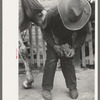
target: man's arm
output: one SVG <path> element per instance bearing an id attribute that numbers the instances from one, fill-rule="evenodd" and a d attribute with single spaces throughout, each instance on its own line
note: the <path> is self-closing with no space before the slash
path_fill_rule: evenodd
<path id="1" fill-rule="evenodd" d="M 51 29 L 44 29 L 46 30 L 42 30 L 44 40 L 52 47 L 53 47 L 56 52 L 60 57 L 61 55 L 62 57 L 63 53 L 61 49 L 61 46 L 55 43 L 55 40 L 53 36 L 52 31 Z"/>
<path id="2" fill-rule="evenodd" d="M 41 29 L 42 31 L 44 40 L 52 47 L 54 47 L 55 43 L 55 40 L 54 40 L 52 32 L 50 28 L 45 28 L 47 29 Z"/>
<path id="3" fill-rule="evenodd" d="M 85 42 L 88 31 L 89 27 L 88 26 L 88 22 L 84 27 L 84 28 L 78 31 L 77 30 L 77 35 L 75 41 L 73 45 L 73 48 L 77 49 L 77 48 L 81 47 L 84 43 Z"/>

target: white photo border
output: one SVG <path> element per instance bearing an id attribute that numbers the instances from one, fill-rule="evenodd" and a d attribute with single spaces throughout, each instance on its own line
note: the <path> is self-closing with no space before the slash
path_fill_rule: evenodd
<path id="1" fill-rule="evenodd" d="M 2 95 L 3 93 L 2 98 L 4 100 L 18 100 L 18 58 L 16 59 L 16 55 L 17 53 L 17 58 L 18 56 L 18 14 L 19 0 L 3 0 L 2 3 L 3 8 L 2 10 L 3 14 L 2 12 L 3 23 L 2 28 L 3 26 L 2 33 L 2 62 L 3 60 L 2 65 L 2 87 L 3 85 L 2 91 Z M 95 100 L 98 100 L 98 0 L 95 0 L 95 78 L 94 76 L 95 80 Z"/>

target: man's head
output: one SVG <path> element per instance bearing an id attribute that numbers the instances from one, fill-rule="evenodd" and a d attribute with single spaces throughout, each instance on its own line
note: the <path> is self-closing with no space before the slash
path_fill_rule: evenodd
<path id="1" fill-rule="evenodd" d="M 82 28 L 83 26 L 84 28 L 84 26 L 88 21 L 90 17 L 91 13 L 91 7 L 87 0 L 61 0 L 58 4 L 57 6 L 58 10 L 59 13 L 63 23 L 66 28 L 70 30 L 78 30 Z"/>

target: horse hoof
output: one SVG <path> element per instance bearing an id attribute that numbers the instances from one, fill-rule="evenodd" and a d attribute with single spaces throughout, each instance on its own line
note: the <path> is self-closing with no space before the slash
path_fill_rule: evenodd
<path id="1" fill-rule="evenodd" d="M 23 87 L 24 89 L 28 89 L 32 88 L 32 85 L 33 81 L 31 81 L 25 80 L 23 83 Z"/>

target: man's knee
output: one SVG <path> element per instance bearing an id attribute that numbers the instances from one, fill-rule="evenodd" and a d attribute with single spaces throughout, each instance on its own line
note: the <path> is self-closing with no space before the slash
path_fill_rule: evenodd
<path id="1" fill-rule="evenodd" d="M 57 57 L 47 57 L 46 62 L 53 63 L 57 63 L 58 59 Z"/>
<path id="2" fill-rule="evenodd" d="M 55 68 L 57 65 L 57 61 L 59 60 L 55 59 L 47 59 L 45 64 L 45 68 Z"/>

